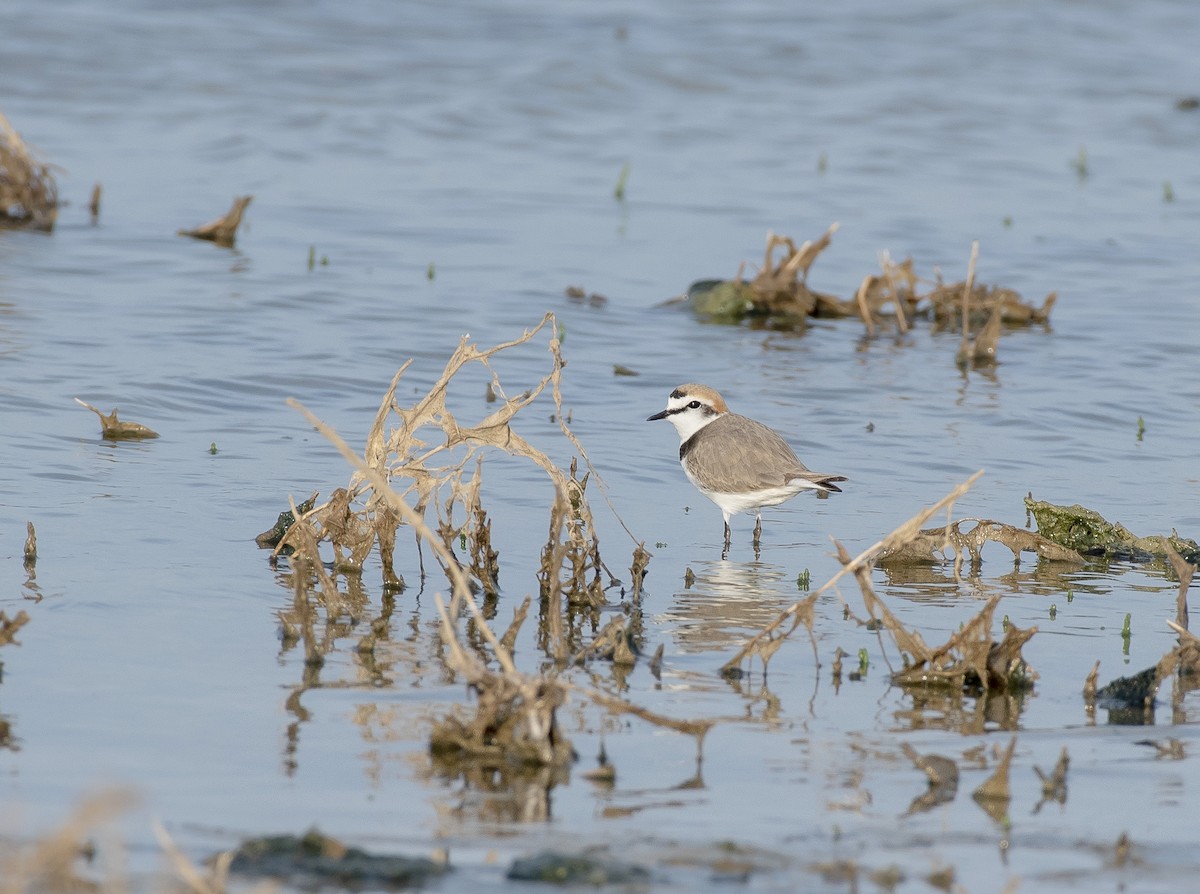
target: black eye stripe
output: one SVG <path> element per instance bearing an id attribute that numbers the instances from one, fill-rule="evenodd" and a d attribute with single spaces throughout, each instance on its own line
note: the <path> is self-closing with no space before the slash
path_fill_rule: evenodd
<path id="1" fill-rule="evenodd" d="M 686 412 L 690 410 L 702 409 L 706 415 L 710 415 L 714 412 L 711 407 L 697 400 L 693 400 L 688 404 L 665 411 L 668 416 Z"/>

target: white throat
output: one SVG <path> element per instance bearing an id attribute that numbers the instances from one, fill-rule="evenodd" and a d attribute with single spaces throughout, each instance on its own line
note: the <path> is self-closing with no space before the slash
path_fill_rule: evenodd
<path id="1" fill-rule="evenodd" d="M 696 409 L 688 409 L 674 414 L 668 417 L 679 435 L 681 443 L 688 441 L 695 433 L 718 418 L 721 414 L 714 414 L 709 407 L 703 407 Z"/>

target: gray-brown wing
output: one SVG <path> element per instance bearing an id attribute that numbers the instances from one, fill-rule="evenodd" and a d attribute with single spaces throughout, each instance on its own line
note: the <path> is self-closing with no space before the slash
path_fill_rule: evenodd
<path id="1" fill-rule="evenodd" d="M 706 482 L 712 490 L 729 493 L 749 492 L 782 485 L 795 477 L 809 477 L 813 474 L 804 466 L 784 439 L 768 427 L 747 417 L 730 414 L 718 418 L 695 434 L 684 447 L 690 461 L 705 469 Z"/>

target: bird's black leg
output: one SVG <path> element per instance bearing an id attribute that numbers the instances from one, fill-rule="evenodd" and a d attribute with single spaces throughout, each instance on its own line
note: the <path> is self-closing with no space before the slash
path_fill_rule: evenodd
<path id="1" fill-rule="evenodd" d="M 761 532 L 761 515 L 758 515 L 756 519 L 756 523 L 753 534 L 753 543 L 756 547 L 760 544 Z"/>
<path id="2" fill-rule="evenodd" d="M 724 525 L 724 546 L 722 555 L 722 559 L 727 558 L 731 544 L 731 531 L 727 520 Z"/>

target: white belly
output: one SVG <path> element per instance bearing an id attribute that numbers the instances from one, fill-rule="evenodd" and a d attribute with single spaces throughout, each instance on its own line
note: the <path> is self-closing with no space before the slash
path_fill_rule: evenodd
<path id="1" fill-rule="evenodd" d="M 792 498 L 804 490 L 820 490 L 817 485 L 804 479 L 794 479 L 787 484 L 756 491 L 741 493 L 720 493 L 704 487 L 691 473 L 686 464 L 681 464 L 690 482 L 705 496 L 712 501 L 725 513 L 732 515 L 780 504 Z"/>

